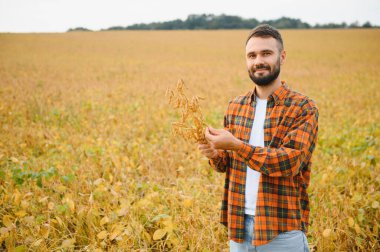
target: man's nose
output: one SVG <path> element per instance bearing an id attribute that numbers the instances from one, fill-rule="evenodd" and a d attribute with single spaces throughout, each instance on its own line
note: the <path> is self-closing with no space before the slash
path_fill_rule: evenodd
<path id="1" fill-rule="evenodd" d="M 258 65 L 262 65 L 264 62 L 264 57 L 263 57 L 259 55 L 257 55 L 255 59 L 255 64 Z"/>
<path id="2" fill-rule="evenodd" d="M 257 56 L 254 61 L 254 66 L 257 67 L 259 65 L 263 65 L 264 63 L 263 57 L 259 56 Z"/>

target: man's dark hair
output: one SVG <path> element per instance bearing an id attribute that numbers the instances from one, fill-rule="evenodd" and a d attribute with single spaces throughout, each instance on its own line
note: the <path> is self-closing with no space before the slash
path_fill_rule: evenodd
<path id="1" fill-rule="evenodd" d="M 282 51 L 284 47 L 283 45 L 283 41 L 281 35 L 277 29 L 270 25 L 266 24 L 261 24 L 253 29 L 249 34 L 248 39 L 247 37 L 246 44 L 247 44 L 250 38 L 251 39 L 253 37 L 260 37 L 264 38 L 271 37 L 277 40 L 277 41 L 280 45 L 279 51 Z"/>

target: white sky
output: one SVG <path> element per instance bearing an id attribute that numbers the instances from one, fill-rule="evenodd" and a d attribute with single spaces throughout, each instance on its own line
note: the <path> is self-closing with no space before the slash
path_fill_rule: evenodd
<path id="1" fill-rule="evenodd" d="M 316 23 L 324 24 L 330 22 L 338 23 L 345 22 L 349 24 L 357 20 L 361 24 L 368 21 L 375 25 L 380 25 L 380 0 L 259 0 L 193 0 L 189 1 L 173 0 L 109 0 L 105 1 L 97 0 L 0 0 L 0 32 L 64 32 L 68 29 L 81 26 L 94 30 L 116 26 L 125 26 L 137 23 L 146 23 L 158 21 L 167 21 L 175 19 L 185 19 L 190 14 L 213 14 L 218 15 L 223 14 L 240 16 L 244 18 L 255 18 L 260 21 L 279 18 L 283 16 L 300 19 L 312 25 Z"/>

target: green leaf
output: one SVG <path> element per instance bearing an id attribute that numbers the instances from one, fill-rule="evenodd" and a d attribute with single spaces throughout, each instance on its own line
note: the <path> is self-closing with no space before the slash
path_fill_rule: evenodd
<path id="1" fill-rule="evenodd" d="M 5 172 L 2 170 L 0 170 L 0 178 L 5 179 Z"/>
<path id="2" fill-rule="evenodd" d="M 21 246 L 17 246 L 14 251 L 17 252 L 23 252 L 27 250 L 27 247 L 24 245 L 19 245 Z"/>
<path id="3" fill-rule="evenodd" d="M 66 182 L 70 182 L 74 180 L 75 179 L 75 175 L 73 174 L 70 174 L 62 176 L 63 181 Z"/>
<path id="4" fill-rule="evenodd" d="M 67 213 L 69 208 L 67 204 L 66 203 L 62 205 L 57 205 L 57 211 L 61 213 Z"/>
<path id="5" fill-rule="evenodd" d="M 45 216 L 43 215 L 38 215 L 36 218 L 36 222 L 39 224 L 43 223 L 45 220 Z"/>
<path id="6" fill-rule="evenodd" d="M 37 186 L 41 188 L 42 188 L 42 178 L 39 176 L 37 179 Z"/>

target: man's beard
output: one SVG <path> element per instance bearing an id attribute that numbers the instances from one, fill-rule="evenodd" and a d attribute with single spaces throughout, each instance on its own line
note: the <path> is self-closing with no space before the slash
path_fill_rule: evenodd
<path id="1" fill-rule="evenodd" d="M 267 64 L 262 64 L 257 66 L 256 69 L 256 70 L 261 69 L 267 69 L 269 72 L 269 74 L 264 76 L 257 77 L 253 74 L 255 73 L 253 69 L 248 70 L 249 76 L 254 83 L 260 86 L 266 86 L 270 84 L 272 82 L 279 76 L 280 70 L 280 59 L 279 57 L 273 70 L 271 70 L 270 66 Z"/>

